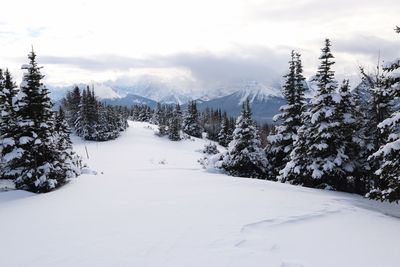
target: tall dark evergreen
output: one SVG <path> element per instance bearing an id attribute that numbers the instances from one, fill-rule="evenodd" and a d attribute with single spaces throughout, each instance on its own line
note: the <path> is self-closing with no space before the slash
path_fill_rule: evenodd
<path id="1" fill-rule="evenodd" d="M 181 135 L 182 115 L 181 110 L 179 104 L 176 104 L 173 112 L 172 117 L 169 121 L 168 131 L 168 135 L 169 139 L 173 141 L 177 141 L 181 140 Z"/>
<path id="2" fill-rule="evenodd" d="M 304 81 L 305 79 L 302 73 L 303 71 L 300 55 L 292 51 L 289 63 L 289 73 L 283 77 L 286 79 L 282 91 L 287 103 L 280 108 L 281 113 L 274 117 L 274 121 L 280 121 L 280 124 L 276 128 L 276 133 L 272 135 L 268 136 L 268 143 L 266 150 L 271 167 L 269 175 L 269 179 L 275 179 L 279 175 L 279 171 L 282 170 L 290 159 L 290 154 L 293 149 L 293 144 L 297 137 L 297 132 L 302 123 L 301 118 L 305 103 L 304 96 Z"/>
<path id="3" fill-rule="evenodd" d="M 218 143 L 222 146 L 227 147 L 232 140 L 232 136 L 233 130 L 230 123 L 228 116 L 226 112 L 225 111 L 222 117 L 221 128 L 221 129 L 218 135 Z"/>
<path id="4" fill-rule="evenodd" d="M 243 105 L 241 114 L 237 120 L 235 129 L 233 133 L 233 139 L 228 146 L 228 150 L 222 161 L 222 168 L 229 174 L 233 176 L 257 178 L 265 178 L 267 172 L 268 162 L 264 151 L 261 147 L 261 143 L 259 138 L 257 129 L 253 122 L 249 101 L 247 100 Z"/>
<path id="5" fill-rule="evenodd" d="M 373 188 L 368 195 L 370 198 L 384 201 L 397 202 L 400 200 L 400 110 L 398 105 L 389 118 L 384 119 L 378 126 L 379 131 L 386 137 L 383 143 L 380 147 L 369 159 L 380 162 L 379 167 L 375 173 L 379 178 Z M 394 98 L 398 100 L 400 99 L 400 60 L 398 59 L 387 64 L 384 68 L 385 73 L 387 74 L 383 84 L 386 91 L 391 93 Z M 398 26 L 396 32 L 400 33 Z"/>
<path id="6" fill-rule="evenodd" d="M 68 92 L 66 98 L 64 99 L 62 104 L 66 110 L 66 118 L 70 126 L 74 126 L 77 121 L 80 110 L 81 98 L 81 92 L 78 86 L 75 86 L 71 92 Z"/>
<path id="7" fill-rule="evenodd" d="M 190 101 L 188 104 L 188 109 L 184 119 L 183 126 L 183 132 L 191 136 L 201 138 L 202 136 L 202 128 L 200 125 L 199 118 L 199 114 L 198 114 L 196 101 Z"/>
<path id="8" fill-rule="evenodd" d="M 168 134 L 167 130 L 168 124 L 168 118 L 166 112 L 166 106 L 162 105 L 161 103 L 157 103 L 157 105 L 154 114 L 154 121 L 158 126 L 159 132 L 158 130 L 158 135 L 163 136 Z"/>

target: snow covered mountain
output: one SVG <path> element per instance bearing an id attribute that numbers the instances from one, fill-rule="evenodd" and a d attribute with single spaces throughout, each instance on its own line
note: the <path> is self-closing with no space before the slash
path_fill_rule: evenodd
<path id="1" fill-rule="evenodd" d="M 272 122 L 272 117 L 279 112 L 279 107 L 285 103 L 278 84 L 269 87 L 255 81 L 246 82 L 229 87 L 223 87 L 212 90 L 206 90 L 203 92 L 198 90 L 190 91 L 180 91 L 173 87 L 169 87 L 164 84 L 153 82 L 141 82 L 129 87 L 114 86 L 105 84 L 95 83 L 93 87 L 98 98 L 103 101 L 112 105 L 131 106 L 137 104 L 145 104 L 155 108 L 157 102 L 169 104 L 178 103 L 182 104 L 185 109 L 185 104 L 190 100 L 197 99 L 199 111 L 201 111 L 207 108 L 220 109 L 225 111 L 232 116 L 239 116 L 242 103 L 249 98 L 252 107 L 254 119 L 260 122 Z M 57 90 L 50 90 L 61 99 L 61 92 L 65 95 L 66 91 L 72 89 L 72 86 L 64 88 L 57 88 Z M 87 85 L 79 85 L 81 89 Z"/>
<path id="2" fill-rule="evenodd" d="M 117 106 L 127 106 L 129 107 L 135 105 L 146 105 L 152 108 L 156 107 L 157 103 L 157 102 L 151 99 L 144 97 L 132 94 L 129 94 L 123 97 L 111 99 L 102 99 L 102 102 L 104 102 L 111 105 Z"/>
<path id="3" fill-rule="evenodd" d="M 240 115 L 241 107 L 242 103 L 248 99 L 249 99 L 252 109 L 254 119 L 260 122 L 272 122 L 273 116 L 277 114 L 281 105 L 285 104 L 285 101 L 279 89 L 271 88 L 266 87 L 258 83 L 252 83 L 240 90 L 228 95 L 206 101 L 198 101 L 198 106 L 199 110 L 204 110 L 207 108 L 220 109 L 227 112 L 230 116 L 236 116 Z"/>
<path id="4" fill-rule="evenodd" d="M 301 187 L 264 180 L 230 177 L 223 174 L 205 171 L 197 161 L 204 155 L 200 152 L 209 140 L 197 139 L 172 142 L 153 133 L 156 126 L 146 123 L 130 122 L 130 127 L 116 140 L 105 142 L 85 142 L 73 136 L 74 148 L 94 172 L 87 172 L 60 189 L 46 194 L 35 194 L 20 190 L 0 192 L 0 206 L 1 266 L 59 267 L 110 266 L 225 267 L 399 267 L 400 208 L 398 204 L 390 204 L 369 200 L 357 195 Z"/>
<path id="5" fill-rule="evenodd" d="M 192 99 L 194 94 L 192 90 L 185 90 L 179 89 L 167 83 L 162 82 L 153 80 L 142 80 L 136 82 L 131 85 L 127 86 L 123 86 L 111 83 L 106 83 L 115 90 L 121 94 L 128 95 L 136 95 L 151 99 L 157 102 L 160 102 L 168 104 L 177 103 L 182 104 L 187 102 Z"/>

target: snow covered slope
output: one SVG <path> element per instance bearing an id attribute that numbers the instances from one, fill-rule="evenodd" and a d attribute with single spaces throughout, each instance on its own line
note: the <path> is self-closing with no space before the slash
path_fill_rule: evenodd
<path id="1" fill-rule="evenodd" d="M 355 195 L 303 188 L 268 181 L 229 177 L 221 174 L 207 173 L 196 162 L 202 155 L 199 151 L 207 141 L 202 140 L 174 142 L 155 136 L 150 124 L 135 122 L 118 140 L 99 143 L 86 142 L 90 158 L 87 162 L 91 168 L 97 170 L 98 175 L 84 175 L 58 190 L 47 194 L 36 195 L 20 191 L 0 192 L 0 266 L 80 266 L 215 267 L 340 267 L 397 267 L 399 256 L 400 219 L 389 215 L 400 216 L 400 207 L 367 200 Z M 75 139 L 75 149 L 85 156 L 84 142 Z"/>

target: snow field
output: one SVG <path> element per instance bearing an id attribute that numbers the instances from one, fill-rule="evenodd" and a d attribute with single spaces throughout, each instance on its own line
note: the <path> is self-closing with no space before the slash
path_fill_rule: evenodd
<path id="1" fill-rule="evenodd" d="M 130 128 L 116 140 L 104 142 L 85 142 L 74 138 L 74 149 L 84 157 L 90 168 L 96 171 L 98 175 L 86 174 L 81 176 L 62 188 L 51 193 L 36 195 L 21 191 L 0 192 L 0 266 L 103 266 L 230 267 L 340 267 L 371 266 L 397 267 L 399 256 L 400 219 L 400 205 L 374 202 L 355 195 L 298 187 L 261 180 L 229 177 L 222 174 L 208 173 L 196 161 L 203 156 L 200 152 L 207 140 L 184 140 L 176 143 L 154 135 L 154 126 L 146 123 L 130 122 Z M 90 158 L 86 159 L 85 144 Z"/>

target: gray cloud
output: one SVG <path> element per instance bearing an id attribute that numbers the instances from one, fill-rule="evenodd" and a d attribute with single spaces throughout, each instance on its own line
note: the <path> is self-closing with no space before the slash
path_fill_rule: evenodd
<path id="1" fill-rule="evenodd" d="M 337 40 L 334 43 L 334 47 L 335 51 L 350 54 L 358 54 L 363 55 L 368 57 L 372 60 L 377 59 L 380 53 L 382 59 L 391 59 L 400 56 L 400 50 L 399 52 L 400 43 L 399 39 L 388 40 L 373 36 L 356 35 L 350 38 Z M 393 33 L 393 37 L 396 37 Z"/>
<path id="2" fill-rule="evenodd" d="M 184 68 L 190 70 L 195 79 L 206 86 L 212 85 L 223 85 L 235 83 L 243 81 L 254 80 L 271 84 L 276 81 L 279 80 L 285 70 L 286 64 L 290 50 L 282 52 L 266 48 L 254 47 L 250 47 L 246 49 L 242 48 L 236 52 L 222 55 L 218 55 L 206 52 L 200 53 L 182 53 L 169 56 L 153 56 L 145 59 L 141 59 L 111 55 L 101 55 L 93 57 L 70 57 L 48 56 L 39 56 L 39 64 L 71 65 L 83 69 L 94 71 L 119 70 L 126 70 L 134 68 L 169 68 L 173 67 L 180 68 Z"/>
<path id="3" fill-rule="evenodd" d="M 180 54 L 172 58 L 171 62 L 175 65 L 185 67 L 191 70 L 194 76 L 199 80 L 208 84 L 213 83 L 236 83 L 249 80 L 255 80 L 271 84 L 281 77 L 286 65 L 288 53 L 282 53 L 265 48 L 253 49 L 249 53 L 244 50 L 238 51 L 237 53 L 220 56 L 208 53 L 198 54 Z"/>
<path id="4" fill-rule="evenodd" d="M 149 60 L 145 60 L 132 58 L 128 57 L 124 57 L 113 55 L 101 55 L 90 57 L 72 57 L 54 56 L 44 55 L 39 58 L 40 63 L 44 64 L 67 65 L 75 66 L 84 69 L 97 71 L 108 70 L 125 70 L 131 68 L 141 68 L 145 67 L 149 64 Z M 155 64 L 155 61 L 150 64 Z"/>

